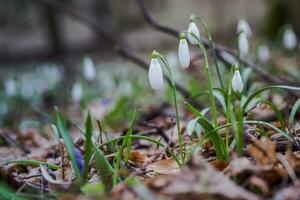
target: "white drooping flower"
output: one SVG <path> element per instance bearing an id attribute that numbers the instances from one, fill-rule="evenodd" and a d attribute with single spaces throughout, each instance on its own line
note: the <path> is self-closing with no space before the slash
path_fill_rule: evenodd
<path id="1" fill-rule="evenodd" d="M 241 57 L 245 57 L 248 54 L 249 50 L 249 44 L 247 36 L 245 32 L 243 32 L 239 34 L 238 40 L 238 44 L 239 52 Z"/>
<path id="2" fill-rule="evenodd" d="M 180 36 L 179 46 L 178 51 L 178 56 L 180 65 L 184 68 L 188 68 L 190 64 L 190 56 L 189 49 L 185 34 L 182 33 Z"/>
<path id="3" fill-rule="evenodd" d="M 238 22 L 237 29 L 237 33 L 239 33 L 244 32 L 248 38 L 252 36 L 252 32 L 250 26 L 246 20 L 242 18 L 242 20 L 241 18 Z"/>
<path id="4" fill-rule="evenodd" d="M 238 92 L 241 93 L 243 89 L 243 83 L 242 78 L 240 74 L 240 72 L 238 68 L 236 68 L 233 75 L 232 80 L 232 88 L 234 92 Z"/>
<path id="5" fill-rule="evenodd" d="M 4 84 L 4 86 L 5 92 L 7 96 L 12 96 L 16 94 L 16 85 L 15 80 L 14 80 L 10 78 L 6 80 Z"/>
<path id="6" fill-rule="evenodd" d="M 86 57 L 85 59 L 84 57 L 83 64 L 83 74 L 85 79 L 89 81 L 93 81 L 96 77 L 96 72 L 94 64 L 91 58 L 90 57 Z"/>
<path id="7" fill-rule="evenodd" d="M 74 85 L 72 87 L 71 93 L 71 97 L 74 102 L 79 102 L 81 100 L 82 96 L 82 86 L 81 84 L 77 82 L 78 83 L 74 83 Z"/>
<path id="8" fill-rule="evenodd" d="M 154 51 L 153 50 L 151 62 L 149 67 L 148 76 L 149 82 L 151 87 L 156 90 L 162 87 L 163 85 L 163 74 L 161 66 L 157 58 L 157 53 Z"/>
<path id="9" fill-rule="evenodd" d="M 261 62 L 266 63 L 269 61 L 271 56 L 269 48 L 266 44 L 262 44 L 264 45 L 260 45 L 258 48 L 258 53 L 257 51 L 258 57 L 258 58 Z"/>
<path id="10" fill-rule="evenodd" d="M 297 37 L 295 33 L 291 28 L 287 28 L 284 32 L 283 37 L 283 45 L 286 49 L 291 50 L 295 48 L 297 44 Z"/>
<path id="11" fill-rule="evenodd" d="M 200 39 L 200 33 L 198 28 L 195 22 L 191 21 L 189 24 L 187 32 L 189 33 L 193 33 L 196 37 Z M 195 45 L 196 43 L 197 45 L 197 39 L 192 36 L 193 35 L 188 34 L 188 39 L 190 43 Z"/>

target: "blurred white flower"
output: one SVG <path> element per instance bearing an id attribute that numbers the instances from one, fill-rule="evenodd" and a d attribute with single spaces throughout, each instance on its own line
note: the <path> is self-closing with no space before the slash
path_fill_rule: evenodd
<path id="1" fill-rule="evenodd" d="M 152 53 L 152 57 L 149 69 L 148 76 L 149 82 L 151 87 L 156 90 L 157 89 L 161 88 L 163 85 L 163 74 L 161 66 L 157 58 L 157 56 L 154 51 L 154 53 Z"/>
<path id="2" fill-rule="evenodd" d="M 266 44 L 262 44 L 264 45 L 260 45 L 258 48 L 258 58 L 261 62 L 266 63 L 269 61 L 271 56 L 269 48 Z"/>
<path id="3" fill-rule="evenodd" d="M 71 93 L 71 97 L 74 102 L 79 102 L 81 100 L 82 96 L 82 85 L 79 83 L 74 83 L 74 85 L 72 87 Z"/>
<path id="4" fill-rule="evenodd" d="M 237 29 L 237 33 L 239 33 L 244 32 L 248 38 L 252 36 L 252 32 L 250 26 L 246 20 L 242 18 L 242 20 L 241 18 L 238 22 Z"/>
<path id="5" fill-rule="evenodd" d="M 10 78 L 6 80 L 4 84 L 4 86 L 5 92 L 7 96 L 12 96 L 16 94 L 16 84 L 15 80 L 14 80 L 11 78 Z"/>
<path id="6" fill-rule="evenodd" d="M 249 50 L 249 46 L 248 39 L 246 33 L 243 32 L 239 34 L 238 41 L 238 46 L 240 54 L 241 57 L 245 57 L 248 54 Z"/>
<path id="7" fill-rule="evenodd" d="M 188 31 L 189 33 L 193 33 L 196 37 L 200 39 L 200 33 L 198 28 L 195 22 L 191 21 L 189 24 L 187 32 Z M 190 43 L 195 45 L 196 43 L 197 45 L 197 39 L 192 36 L 193 35 L 188 34 L 188 39 Z"/>
<path id="8" fill-rule="evenodd" d="M 84 57 L 83 64 L 83 74 L 85 79 L 89 81 L 93 81 L 96 77 L 96 72 L 94 64 L 91 58 L 90 57 L 86 57 L 85 59 Z"/>
<path id="9" fill-rule="evenodd" d="M 181 34 L 179 43 L 178 54 L 179 61 L 180 65 L 184 68 L 188 68 L 190 64 L 190 56 L 188 44 L 186 39 L 185 34 Z"/>
<path id="10" fill-rule="evenodd" d="M 283 45 L 286 49 L 291 50 L 295 48 L 297 44 L 297 37 L 295 33 L 291 28 L 287 28 L 284 33 L 283 36 Z"/>
<path id="11" fill-rule="evenodd" d="M 243 89 L 243 84 L 242 77 L 241 77 L 239 69 L 237 69 L 239 68 L 235 69 L 234 74 L 232 78 L 232 88 L 234 92 L 238 92 L 241 93 Z"/>

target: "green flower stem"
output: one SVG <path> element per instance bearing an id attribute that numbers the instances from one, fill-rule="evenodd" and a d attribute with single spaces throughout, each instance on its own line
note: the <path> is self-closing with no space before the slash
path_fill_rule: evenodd
<path id="1" fill-rule="evenodd" d="M 217 74 L 220 84 L 221 87 L 224 88 L 223 80 L 222 80 L 219 66 L 217 61 L 216 52 L 212 38 L 212 37 L 207 24 L 206 23 L 200 16 L 191 15 L 190 19 L 191 18 L 193 20 L 197 20 L 202 24 L 206 31 L 208 36 L 209 46 L 212 51 L 213 60 L 216 68 Z"/>
<path id="2" fill-rule="evenodd" d="M 168 73 L 168 75 L 171 81 L 171 86 L 173 97 L 175 109 L 176 120 L 176 124 L 178 135 L 180 152 L 182 164 L 185 162 L 186 148 L 184 144 L 183 143 L 183 138 L 181 132 L 180 124 L 179 119 L 178 105 L 177 100 L 176 89 L 176 85 L 174 80 L 172 74 L 170 66 L 164 56 L 160 54 L 158 54 L 159 57 L 162 62 L 166 68 Z"/>
<path id="3" fill-rule="evenodd" d="M 203 53 L 204 54 L 205 62 L 205 69 L 207 77 L 208 87 L 208 88 L 210 95 L 210 102 L 212 110 L 213 116 L 214 126 L 217 127 L 218 127 L 217 114 L 215 102 L 214 96 L 213 92 L 212 81 L 210 70 L 207 54 L 206 50 L 201 40 L 198 38 L 194 36 L 198 41 L 198 45 Z"/>

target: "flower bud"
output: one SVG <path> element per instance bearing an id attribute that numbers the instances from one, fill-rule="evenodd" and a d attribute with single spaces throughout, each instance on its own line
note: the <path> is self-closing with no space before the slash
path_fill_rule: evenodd
<path id="1" fill-rule="evenodd" d="M 283 45 L 286 49 L 290 50 L 294 49 L 297 45 L 297 38 L 295 33 L 291 28 L 287 28 L 289 29 L 286 29 L 283 35 Z"/>
<path id="2" fill-rule="evenodd" d="M 241 93 L 243 89 L 243 83 L 242 78 L 240 74 L 240 72 L 237 66 L 236 68 L 233 75 L 232 80 L 232 88 L 234 92 L 238 92 Z"/>
<path id="3" fill-rule="evenodd" d="M 260 45 L 258 49 L 258 59 L 263 63 L 267 63 L 270 59 L 270 55 L 271 57 L 269 47 L 266 45 Z"/>
<path id="4" fill-rule="evenodd" d="M 239 34 L 238 41 L 238 46 L 240 54 L 241 57 L 245 57 L 248 54 L 249 50 L 249 45 L 246 33 L 244 32 L 243 32 Z"/>
<path id="5" fill-rule="evenodd" d="M 16 89 L 17 91 L 16 87 L 16 83 L 14 79 L 10 78 L 8 79 L 4 82 L 4 86 L 5 92 L 7 96 L 12 96 L 16 94 Z"/>
<path id="6" fill-rule="evenodd" d="M 191 21 L 189 24 L 187 32 L 188 31 L 189 33 L 193 33 L 196 37 L 200 39 L 200 33 L 198 28 L 195 22 Z M 197 39 L 192 36 L 193 35 L 188 35 L 188 39 L 190 43 L 195 45 L 196 43 L 197 45 Z"/>
<path id="7" fill-rule="evenodd" d="M 85 79 L 89 81 L 93 81 L 96 77 L 96 72 L 94 64 L 91 58 L 90 57 L 86 57 L 85 59 L 84 57 L 83 64 L 83 74 Z"/>
<path id="8" fill-rule="evenodd" d="M 156 90 L 162 87 L 163 85 L 163 74 L 161 66 L 157 58 L 157 53 L 154 51 L 153 50 L 151 62 L 149 67 L 148 76 L 149 82 L 151 87 Z"/>
<path id="9" fill-rule="evenodd" d="M 80 83 L 75 83 L 72 88 L 71 95 L 72 100 L 75 102 L 79 102 L 81 100 L 82 96 L 82 87 Z"/>
<path id="10" fill-rule="evenodd" d="M 246 20 L 244 19 L 240 19 L 238 22 L 237 29 L 237 33 L 239 33 L 244 32 L 248 38 L 252 36 L 252 32 L 250 26 Z"/>
<path id="11" fill-rule="evenodd" d="M 188 68 L 190 64 L 190 56 L 188 44 L 186 39 L 185 34 L 182 33 L 180 37 L 178 52 L 178 56 L 180 65 L 184 68 Z"/>

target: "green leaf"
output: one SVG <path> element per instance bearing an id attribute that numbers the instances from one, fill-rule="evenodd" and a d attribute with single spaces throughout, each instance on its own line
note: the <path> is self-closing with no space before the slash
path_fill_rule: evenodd
<path id="1" fill-rule="evenodd" d="M 59 142 L 59 136 L 60 138 L 59 133 L 59 132 L 55 124 L 51 124 L 52 129 L 54 134 L 54 138 L 55 144 L 58 144 Z"/>
<path id="2" fill-rule="evenodd" d="M 228 158 L 228 154 L 226 150 L 224 142 L 218 132 L 216 131 L 208 137 L 212 142 L 218 159 L 225 160 L 229 159 Z M 198 117 L 197 123 L 199 123 L 203 128 L 206 132 L 210 132 L 214 130 L 214 127 L 199 111 L 190 104 L 186 102 L 185 103 L 185 104 L 188 109 L 189 110 Z"/>
<path id="3" fill-rule="evenodd" d="M 289 118 L 289 126 L 293 126 L 291 125 L 295 122 L 294 121 L 297 111 L 300 107 L 300 97 L 295 103 L 292 108 L 291 111 Z"/>
<path id="4" fill-rule="evenodd" d="M 254 98 L 262 92 L 266 90 L 273 89 L 279 89 L 296 90 L 300 90 L 300 87 L 296 87 L 285 85 L 274 85 L 270 86 L 267 86 L 260 89 L 254 92 L 249 96 L 245 102 L 242 107 L 244 111 L 246 107 L 247 109 L 247 106 L 253 98 Z"/>
<path id="5" fill-rule="evenodd" d="M 114 172 L 113 168 L 112 167 L 106 158 L 103 152 L 93 144 L 94 149 L 95 153 L 96 165 L 96 169 L 101 179 L 104 184 L 106 191 L 109 191 L 112 187 L 112 179 Z"/>
<path id="6" fill-rule="evenodd" d="M 286 123 L 283 116 L 282 115 L 275 104 L 267 100 L 263 100 L 259 102 L 259 104 L 262 103 L 264 103 L 270 106 L 270 107 L 274 112 L 281 125 L 281 130 L 284 131 L 285 131 L 286 127 L 287 129 Z"/>
<path id="7" fill-rule="evenodd" d="M 88 115 L 86 121 L 86 137 L 85 146 L 84 165 L 84 181 L 86 182 L 88 177 L 89 167 L 90 162 L 92 155 L 93 152 L 91 151 L 93 150 L 92 143 L 92 122 L 90 114 L 90 112 L 88 112 Z"/>
<path id="8" fill-rule="evenodd" d="M 35 166 L 37 167 L 41 164 L 45 164 L 47 165 L 49 169 L 56 170 L 60 168 L 58 165 L 52 164 L 37 160 L 25 160 L 19 159 L 21 160 L 11 160 L 4 162 L 6 163 L 0 164 L 2 165 L 6 165 L 12 163 L 14 163 L 20 165 L 26 165 Z"/>
<path id="9" fill-rule="evenodd" d="M 70 159 L 76 175 L 80 182 L 82 181 L 82 176 L 78 165 L 76 160 L 75 149 L 73 141 L 66 127 L 62 116 L 57 108 L 56 109 L 56 124 L 61 135 L 63 139 Z"/>

